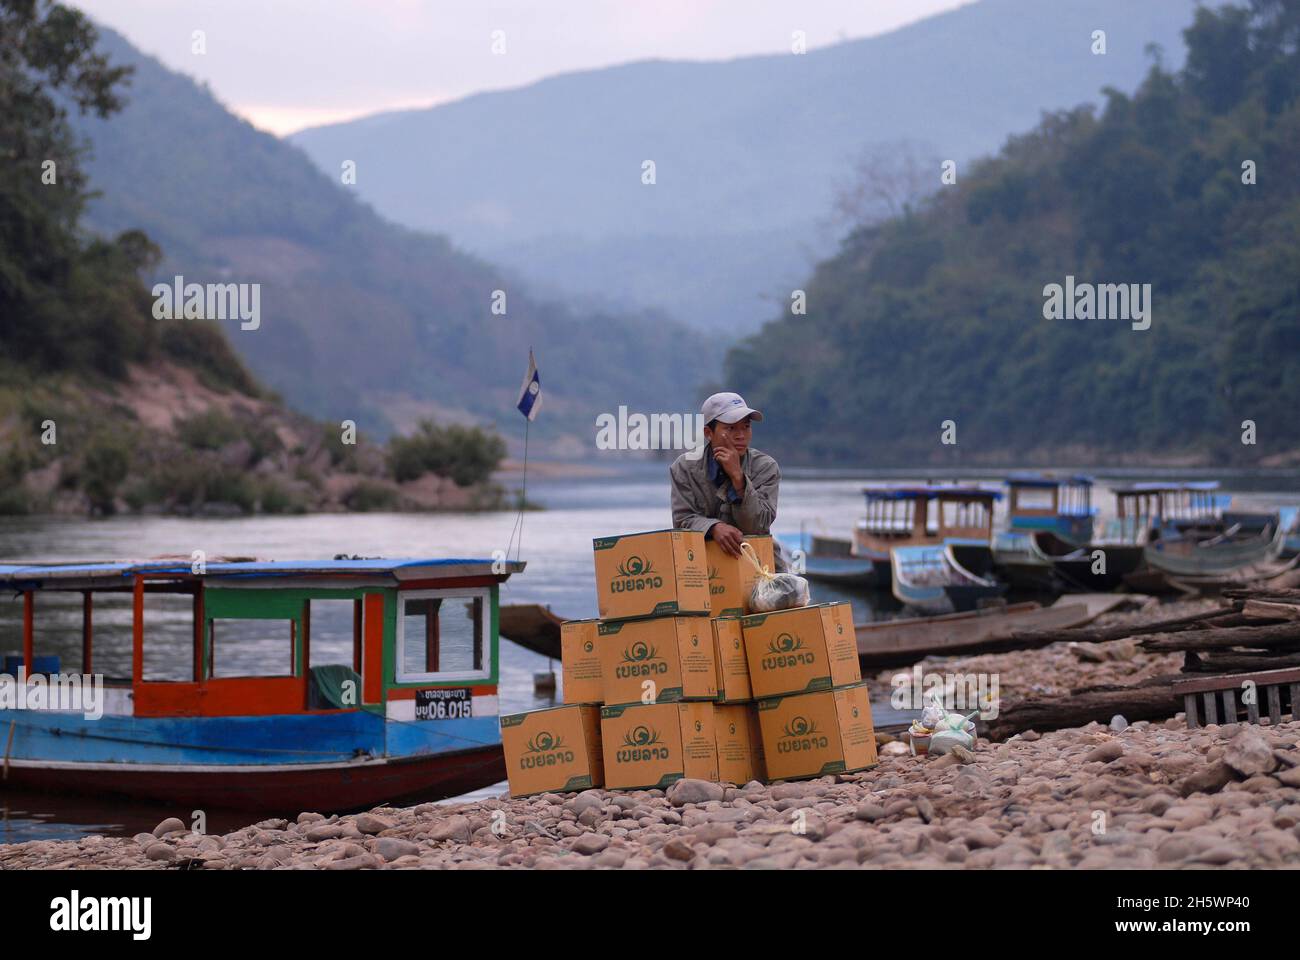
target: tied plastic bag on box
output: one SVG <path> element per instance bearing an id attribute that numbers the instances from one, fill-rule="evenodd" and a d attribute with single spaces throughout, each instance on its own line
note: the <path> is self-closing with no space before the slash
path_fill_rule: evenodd
<path id="1" fill-rule="evenodd" d="M 747 542 L 741 542 L 741 552 L 756 569 L 758 575 L 751 590 L 749 610 L 754 613 L 774 611 L 809 605 L 810 601 L 809 585 L 805 578 L 789 573 L 773 573 L 762 566 L 752 546 Z"/>

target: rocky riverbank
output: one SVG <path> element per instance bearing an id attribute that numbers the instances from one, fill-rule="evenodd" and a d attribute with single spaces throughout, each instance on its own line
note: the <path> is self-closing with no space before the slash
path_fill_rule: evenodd
<path id="1" fill-rule="evenodd" d="M 665 791 L 592 791 L 455 805 L 427 804 L 340 817 L 304 813 L 293 822 L 270 820 L 220 836 L 196 836 L 174 819 L 132 839 L 93 837 L 74 842 L 33 842 L 0 848 L 0 868 L 265 869 L 661 869 L 922 867 L 1019 868 L 1276 867 L 1300 862 L 1300 722 L 1270 727 L 1228 725 L 1188 731 L 1179 717 L 1162 724 L 1118 724 L 1019 736 L 1001 744 L 978 743 L 971 762 L 886 755 L 873 771 L 804 782 L 731 787 L 686 780 Z"/>

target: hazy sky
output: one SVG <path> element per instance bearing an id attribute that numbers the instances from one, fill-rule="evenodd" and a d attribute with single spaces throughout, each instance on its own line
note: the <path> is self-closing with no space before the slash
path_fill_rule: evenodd
<path id="1" fill-rule="evenodd" d="M 964 5 L 967 0 L 535 0 L 94 0 L 70 0 L 75 5 L 169 67 L 206 81 L 222 102 L 263 129 L 281 133 L 388 109 L 433 105 L 479 91 L 519 86 L 558 73 L 646 59 L 723 59 L 759 53 L 790 52 L 792 31 L 803 30 L 810 48 L 884 32 L 932 14 Z M 193 31 L 205 31 L 206 54 L 192 53 Z M 493 31 L 504 31 L 505 55 L 492 53 Z"/>

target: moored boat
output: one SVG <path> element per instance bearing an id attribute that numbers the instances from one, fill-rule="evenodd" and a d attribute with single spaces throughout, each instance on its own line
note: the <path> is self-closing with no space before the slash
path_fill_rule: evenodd
<path id="1" fill-rule="evenodd" d="M 553 613 L 546 607 L 539 604 L 507 604 L 500 607 L 499 632 L 501 637 L 538 654 L 554 659 L 561 658 L 561 626 L 564 620 Z"/>
<path id="2" fill-rule="evenodd" d="M 868 487 L 863 490 L 866 502 L 866 512 L 855 528 L 852 553 L 856 557 L 870 560 L 875 568 L 877 585 L 882 589 L 890 584 L 892 573 L 891 551 L 896 547 L 939 546 L 952 539 L 990 543 L 992 538 L 993 506 L 1002 497 L 1000 492 L 972 486 L 942 485 L 922 485 L 897 487 Z"/>
<path id="3" fill-rule="evenodd" d="M 778 539 L 797 568 L 801 566 L 801 574 L 810 580 L 826 583 L 843 588 L 868 588 L 874 586 L 876 579 L 875 566 L 869 558 L 852 556 L 850 541 L 818 536 L 801 535 L 779 535 Z"/>
<path id="4" fill-rule="evenodd" d="M 980 602 L 999 597 L 1007 590 L 1006 585 L 967 569 L 956 557 L 954 551 L 964 545 L 954 544 L 896 547 L 891 553 L 893 594 L 902 604 L 926 613 L 958 612 L 976 609 Z"/>
<path id="5" fill-rule="evenodd" d="M 1040 473 L 1015 473 L 1004 478 L 1008 491 L 1007 524 L 1009 531 L 1029 533 L 1044 531 L 1075 545 L 1086 544 L 1092 537 L 1097 512 L 1092 503 L 1091 492 L 1094 481 L 1092 477 L 1080 474 L 1062 477 Z"/>
<path id="6" fill-rule="evenodd" d="M 1066 541 L 1049 531 L 1039 531 L 1030 535 L 1030 544 L 1032 551 L 1050 565 L 1058 580 L 1065 589 L 1086 592 L 1107 592 L 1123 585 L 1126 577 L 1138 571 L 1145 562 L 1144 547 L 1139 545 L 1098 542 L 1081 546 Z"/>
<path id="7" fill-rule="evenodd" d="M 291 814 L 303 810 L 338 811 L 448 797 L 495 783 L 505 777 L 498 722 L 498 586 L 525 564 L 481 559 L 339 559 L 329 561 L 174 561 L 1 565 L 0 583 L 23 603 L 22 657 L 7 658 L 12 669 L 31 664 L 45 672 L 8 680 L 0 692 L 4 779 L 12 788 L 120 797 L 200 808 Z M 81 601 L 79 637 L 52 642 L 47 629 L 37 630 L 45 605 L 70 596 Z M 103 635 L 94 615 L 97 602 L 130 596 L 129 646 L 113 630 Z M 341 614 L 344 635 L 329 640 L 336 662 L 318 662 L 311 650 L 327 646 L 311 625 L 326 614 Z M 34 705 L 35 690 L 67 689 L 81 683 L 80 700 Z M 125 666 L 129 674 L 106 677 L 96 669 L 101 662 Z M 70 659 L 81 660 L 77 674 L 66 671 Z"/>
<path id="8" fill-rule="evenodd" d="M 929 656 L 947 656 L 978 652 L 990 642 L 1013 634 L 1039 630 L 1066 629 L 1087 623 L 1108 607 L 1106 603 L 1087 602 L 1090 598 L 1070 597 L 1046 607 L 1034 602 L 999 605 L 977 610 L 935 616 L 876 621 L 855 625 L 860 666 L 864 671 L 911 664 Z"/>
<path id="9" fill-rule="evenodd" d="M 1057 593 L 1061 589 L 1051 562 L 1033 549 L 1030 533 L 1022 531 L 999 531 L 994 536 L 992 547 L 994 569 L 998 577 L 1009 585 L 1010 590 L 1037 593 Z"/>

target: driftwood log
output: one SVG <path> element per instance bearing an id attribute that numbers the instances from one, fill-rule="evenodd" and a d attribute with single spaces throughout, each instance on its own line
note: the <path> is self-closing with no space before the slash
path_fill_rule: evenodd
<path id="1" fill-rule="evenodd" d="M 1034 697 L 1012 702 L 1001 710 L 998 717 L 987 722 L 987 736 L 992 740 L 1003 740 L 1015 734 L 1031 730 L 1039 732 L 1083 726 L 1093 721 L 1107 723 L 1118 713 L 1128 721 L 1168 719 L 1183 709 L 1182 699 L 1173 693 L 1172 683 L 1182 675 L 1174 674 L 1156 677 L 1131 686 L 1104 686 L 1075 691 L 1066 697 L 1040 698 Z"/>
<path id="2" fill-rule="evenodd" d="M 1276 649 L 1300 649 L 1300 622 L 1286 622 L 1279 624 L 1251 626 L 1207 627 L 1197 630 L 1178 632 L 1165 632 L 1149 635 L 1139 643 L 1146 652 L 1174 652 L 1236 647 Z"/>
<path id="3" fill-rule="evenodd" d="M 1184 674 L 1201 673 L 1209 674 L 1300 667 L 1300 653 L 1279 655 L 1271 651 L 1230 651 L 1185 651 L 1183 670 Z"/>

